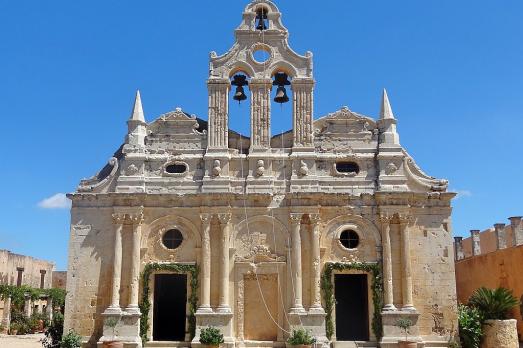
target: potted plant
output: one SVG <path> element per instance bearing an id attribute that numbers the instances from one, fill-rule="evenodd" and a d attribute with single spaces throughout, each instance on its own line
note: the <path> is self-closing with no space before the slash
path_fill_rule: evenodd
<path id="1" fill-rule="evenodd" d="M 225 342 L 224 341 L 223 335 L 218 328 L 212 327 L 206 327 L 208 328 L 203 328 L 200 333 L 200 343 L 205 346 L 210 347 L 217 347 L 221 344 Z"/>
<path id="2" fill-rule="evenodd" d="M 111 328 L 112 329 L 113 337 L 113 341 L 107 341 L 103 342 L 103 347 L 106 348 L 123 348 L 123 342 L 114 341 L 116 334 L 115 330 L 120 320 L 120 318 L 112 317 L 105 319 L 105 325 Z"/>
<path id="3" fill-rule="evenodd" d="M 475 308 L 480 312 L 482 319 L 483 340 L 481 346 L 484 347 L 498 347 L 515 348 L 519 347 L 518 343 L 517 328 L 517 321 L 514 319 L 508 319 L 510 310 L 520 303 L 513 295 L 511 291 L 505 288 L 490 289 L 483 287 L 476 290 L 469 299 L 469 305 Z"/>
<path id="4" fill-rule="evenodd" d="M 12 322 L 10 326 L 10 330 L 9 331 L 10 335 L 17 335 L 18 331 L 20 328 L 20 324 L 17 322 Z"/>
<path id="5" fill-rule="evenodd" d="M 300 328 L 292 331 L 292 335 L 289 337 L 287 341 L 288 345 L 295 347 L 299 347 L 303 348 L 308 347 L 308 348 L 312 347 L 313 344 L 316 343 L 316 338 L 313 337 L 310 332 L 304 329 L 304 328 Z"/>
<path id="6" fill-rule="evenodd" d="M 80 348 L 81 346 L 81 336 L 77 334 L 74 330 L 70 329 L 68 333 L 62 336 L 62 339 L 60 343 L 60 347 L 63 348 Z"/>
<path id="7" fill-rule="evenodd" d="M 399 348 L 416 348 L 417 346 L 417 342 L 408 340 L 409 329 L 413 324 L 411 320 L 407 318 L 401 318 L 396 321 L 396 326 L 400 327 L 404 332 L 405 334 L 405 339 L 404 341 L 400 341 L 398 342 L 399 346 Z"/>

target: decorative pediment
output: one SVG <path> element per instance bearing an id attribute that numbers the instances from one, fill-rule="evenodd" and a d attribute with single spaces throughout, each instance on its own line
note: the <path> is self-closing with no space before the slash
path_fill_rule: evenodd
<path id="1" fill-rule="evenodd" d="M 335 134 L 358 133 L 367 133 L 371 134 L 374 129 L 376 129 L 376 122 L 370 118 L 353 112 L 348 107 L 344 107 L 339 110 L 324 117 L 319 119 L 316 123 L 315 126 L 317 133 L 322 134 Z"/>
<path id="2" fill-rule="evenodd" d="M 163 114 L 155 121 L 149 126 L 149 132 L 153 134 L 202 134 L 197 131 L 199 124 L 195 115 L 188 115 L 187 113 L 183 112 L 181 108 L 176 108 L 176 110 Z"/>

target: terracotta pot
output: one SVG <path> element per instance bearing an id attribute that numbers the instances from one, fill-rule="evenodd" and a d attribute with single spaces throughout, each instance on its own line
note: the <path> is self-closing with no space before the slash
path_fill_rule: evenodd
<path id="1" fill-rule="evenodd" d="M 417 348 L 417 342 L 409 341 L 399 341 L 399 348 Z"/>
<path id="2" fill-rule="evenodd" d="M 104 342 L 102 346 L 104 348 L 123 348 L 124 346 L 123 342 Z"/>
<path id="3" fill-rule="evenodd" d="M 217 348 L 220 346 L 218 345 L 210 345 L 202 344 L 202 346 L 201 344 L 202 348 Z"/>
<path id="4" fill-rule="evenodd" d="M 17 335 L 18 331 L 17 329 L 11 329 L 10 332 L 11 335 Z"/>
<path id="5" fill-rule="evenodd" d="M 44 330 L 44 321 L 42 320 L 38 320 L 38 331 L 40 331 L 40 332 Z"/>

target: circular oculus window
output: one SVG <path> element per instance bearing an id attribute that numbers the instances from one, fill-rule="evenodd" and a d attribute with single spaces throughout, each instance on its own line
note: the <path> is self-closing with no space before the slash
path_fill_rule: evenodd
<path id="1" fill-rule="evenodd" d="M 346 248 L 349 249 L 353 249 L 357 248 L 360 242 L 360 240 L 359 236 L 355 231 L 351 230 L 345 230 L 341 232 L 339 239 L 340 243 Z"/>
<path id="2" fill-rule="evenodd" d="M 179 230 L 175 229 L 171 229 L 164 233 L 163 237 L 162 238 L 163 245 L 168 249 L 172 250 L 176 249 L 182 244 L 183 240 L 183 236 L 182 234 Z"/>

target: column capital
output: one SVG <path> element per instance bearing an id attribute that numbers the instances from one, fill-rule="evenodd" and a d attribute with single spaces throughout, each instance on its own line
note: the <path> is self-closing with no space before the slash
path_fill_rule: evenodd
<path id="1" fill-rule="evenodd" d="M 291 213 L 289 216 L 291 224 L 294 225 L 300 225 L 301 223 L 302 218 L 303 214 L 299 213 Z"/>
<path id="2" fill-rule="evenodd" d="M 126 220 L 125 215 L 126 214 L 118 213 L 113 213 L 112 216 L 113 224 L 124 224 Z"/>
<path id="3" fill-rule="evenodd" d="M 318 225 L 320 223 L 321 219 L 320 214 L 318 213 L 312 213 L 314 214 L 309 214 L 308 213 L 310 222 L 314 225 Z"/>
<path id="4" fill-rule="evenodd" d="M 400 225 L 408 225 L 411 221 L 412 223 L 413 219 L 411 215 L 407 213 L 400 213 L 396 214 L 398 218 Z"/>
<path id="5" fill-rule="evenodd" d="M 385 213 L 380 213 L 379 218 L 378 218 L 380 223 L 383 224 L 390 224 L 393 217 L 391 214 Z"/>
<path id="6" fill-rule="evenodd" d="M 230 221 L 232 217 L 232 214 L 228 213 L 221 213 L 217 214 L 221 224 L 228 224 Z"/>
<path id="7" fill-rule="evenodd" d="M 144 216 L 143 212 L 138 212 L 140 213 L 129 214 L 129 222 L 133 224 L 140 225 L 142 224 L 144 220 Z"/>
<path id="8" fill-rule="evenodd" d="M 212 218 L 212 214 L 207 213 L 203 213 L 199 215 L 203 225 L 207 225 L 210 224 Z"/>
<path id="9" fill-rule="evenodd" d="M 207 80 L 207 84 L 210 86 L 219 86 L 221 85 L 228 88 L 230 87 L 230 80 L 225 78 L 211 78 Z"/>

